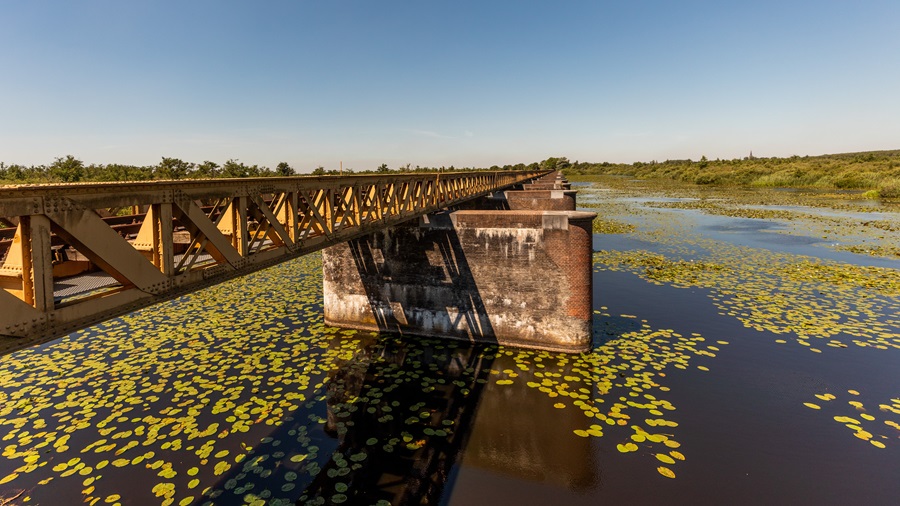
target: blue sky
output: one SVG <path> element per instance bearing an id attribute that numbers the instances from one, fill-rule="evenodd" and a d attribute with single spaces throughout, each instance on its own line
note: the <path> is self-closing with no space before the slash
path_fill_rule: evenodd
<path id="1" fill-rule="evenodd" d="M 305 172 L 319 166 L 370 169 L 379 165 L 488 166 L 566 156 L 573 160 L 624 162 L 706 157 L 783 156 L 900 148 L 900 1 L 558 1 L 202 1 L 0 0 L 0 161 L 43 165 L 69 153 L 89 163 L 155 164 L 164 156 L 194 161 L 235 159 L 272 167 L 282 160 Z"/>

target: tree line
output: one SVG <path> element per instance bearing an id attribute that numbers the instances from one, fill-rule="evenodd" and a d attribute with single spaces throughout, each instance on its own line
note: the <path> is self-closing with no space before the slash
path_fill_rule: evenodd
<path id="1" fill-rule="evenodd" d="M 232 159 L 220 164 L 210 161 L 195 163 L 175 158 L 163 157 L 157 165 L 87 164 L 71 155 L 56 158 L 50 165 L 34 165 L 6 164 L 0 161 L 0 183 L 7 184 L 130 181 L 264 177 L 283 177 L 299 174 L 288 162 L 281 162 L 273 169 L 255 164 L 251 165 Z M 515 165 L 494 166 L 487 168 L 445 166 L 437 167 L 412 166 L 408 164 L 393 168 L 384 163 L 374 169 L 356 170 L 348 167 L 342 170 L 317 167 L 310 175 L 319 175 L 435 172 L 448 172 L 486 170 L 525 170 L 539 167 L 538 163 L 527 164 L 520 163 Z"/>
<path id="2" fill-rule="evenodd" d="M 10 183 L 87 182 L 118 181 L 136 181 L 174 179 L 229 178 L 290 176 L 295 174 L 295 170 L 286 162 L 279 163 L 274 169 L 246 164 L 232 158 L 221 165 L 210 161 L 199 163 L 187 162 L 177 158 L 163 157 L 159 164 L 142 166 L 121 164 L 87 164 L 71 155 L 56 158 L 50 165 L 35 165 L 27 166 L 0 162 L 0 180 Z"/>
<path id="3" fill-rule="evenodd" d="M 704 185 L 738 185 L 784 187 L 805 187 L 858 190 L 870 190 L 872 196 L 887 198 L 900 198 L 900 150 L 810 156 L 772 157 L 756 157 L 752 155 L 742 158 L 709 160 L 705 155 L 696 161 L 690 159 L 624 163 L 569 161 L 568 157 L 551 157 L 539 162 L 496 165 L 487 168 L 446 166 L 429 167 L 407 164 L 392 168 L 384 163 L 372 169 L 358 170 L 349 167 L 342 170 L 319 167 L 311 171 L 311 175 L 320 175 L 474 171 L 479 170 L 560 170 L 569 176 L 622 175 L 644 179 L 663 178 Z M 220 164 L 210 161 L 195 163 L 164 156 L 157 165 L 87 164 L 71 155 L 57 158 L 49 165 L 7 165 L 0 161 L 0 184 L 165 180 L 220 178 L 271 177 L 298 175 L 298 171 L 286 162 L 281 162 L 273 169 L 232 159 Z"/>
<path id="4" fill-rule="evenodd" d="M 770 157 L 756 157 L 752 155 L 742 158 L 709 160 L 705 155 L 696 161 L 690 159 L 642 162 L 629 164 L 576 162 L 570 163 L 565 158 L 561 159 L 562 170 L 569 176 L 610 175 L 623 175 L 641 179 L 668 179 L 703 185 L 738 185 L 764 187 L 816 188 L 846 190 L 869 190 L 868 196 L 887 198 L 900 198 L 900 150 L 892 150 L 810 156 Z"/>

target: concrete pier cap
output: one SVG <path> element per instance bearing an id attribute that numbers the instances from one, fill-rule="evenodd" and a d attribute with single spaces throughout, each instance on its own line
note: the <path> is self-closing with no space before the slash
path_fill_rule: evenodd
<path id="1" fill-rule="evenodd" d="M 547 182 L 539 181 L 539 182 L 528 184 L 523 184 L 522 187 L 523 190 L 567 190 L 571 189 L 571 184 L 567 182 Z"/>
<path id="2" fill-rule="evenodd" d="M 592 286 L 591 251 L 592 220 L 597 216 L 593 212 L 520 210 L 514 211 L 467 210 L 437 213 L 323 250 L 325 322 L 334 326 L 464 340 L 543 350 L 578 353 L 591 349 Z"/>
<path id="3" fill-rule="evenodd" d="M 549 189 L 551 190 L 535 190 L 505 191 L 503 195 L 507 203 L 507 207 L 511 210 L 552 210 L 575 211 L 577 199 L 577 190 Z"/>

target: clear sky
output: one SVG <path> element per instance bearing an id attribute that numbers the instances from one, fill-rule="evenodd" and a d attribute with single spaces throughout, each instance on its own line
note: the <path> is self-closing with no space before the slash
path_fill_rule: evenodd
<path id="1" fill-rule="evenodd" d="M 477 1 L 246 1 L 0 0 L 0 162 L 44 165 L 68 153 L 89 163 L 155 164 L 164 156 L 197 162 L 233 159 L 273 167 L 282 160 L 305 172 L 318 166 L 372 169 L 379 165 L 488 166 L 566 156 L 572 160 L 626 162 L 687 158 L 800 155 L 900 148 L 900 1 L 835 0 Z"/>

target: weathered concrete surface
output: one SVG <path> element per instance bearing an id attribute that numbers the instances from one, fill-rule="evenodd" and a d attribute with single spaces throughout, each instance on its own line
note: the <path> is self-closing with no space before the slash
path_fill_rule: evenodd
<path id="1" fill-rule="evenodd" d="M 577 352 L 588 350 L 591 342 L 591 223 L 596 213 L 568 211 L 459 211 L 430 215 L 408 225 L 399 226 L 326 249 L 323 254 L 325 321 L 336 326 L 458 339 L 556 351 Z"/>
<path id="2" fill-rule="evenodd" d="M 528 184 L 522 184 L 523 190 L 567 190 L 571 189 L 571 184 L 567 182 L 561 181 L 537 181 L 539 182 Z"/>
<path id="3" fill-rule="evenodd" d="M 572 211 L 576 210 L 576 190 L 533 190 L 529 191 L 504 191 L 508 209 L 513 210 L 549 210 Z"/>

